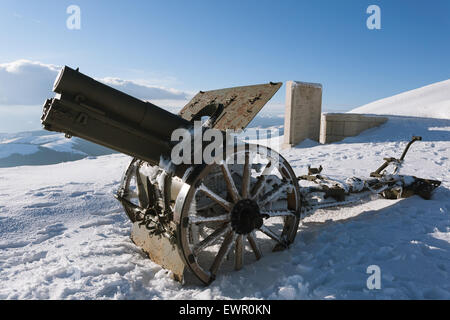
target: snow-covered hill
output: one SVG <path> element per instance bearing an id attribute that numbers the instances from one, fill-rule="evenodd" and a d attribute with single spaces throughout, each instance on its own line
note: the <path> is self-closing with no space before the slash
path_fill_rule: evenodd
<path id="1" fill-rule="evenodd" d="M 114 153 L 114 151 L 78 138 L 66 139 L 62 134 L 40 130 L 38 131 L 25 132 L 10 134 L 0 134 L 0 168 L 27 165 L 33 165 L 54 164 L 67 161 L 72 161 L 82 159 L 89 156 L 96 156 L 110 154 Z"/>
<path id="2" fill-rule="evenodd" d="M 450 79 L 445 81 L 439 82 L 383 99 L 373 102 L 350 111 L 352 113 L 376 114 L 389 115 L 395 115 L 421 117 L 428 117 L 435 118 L 450 119 Z"/>

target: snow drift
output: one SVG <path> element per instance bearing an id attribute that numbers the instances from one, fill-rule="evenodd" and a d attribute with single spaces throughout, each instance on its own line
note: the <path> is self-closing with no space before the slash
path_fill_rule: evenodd
<path id="1" fill-rule="evenodd" d="M 382 115 L 395 115 L 419 117 L 424 117 L 450 119 L 450 79 L 444 81 L 425 86 L 417 89 L 406 92 L 390 97 L 373 102 L 349 111 L 352 113 L 375 114 Z"/>

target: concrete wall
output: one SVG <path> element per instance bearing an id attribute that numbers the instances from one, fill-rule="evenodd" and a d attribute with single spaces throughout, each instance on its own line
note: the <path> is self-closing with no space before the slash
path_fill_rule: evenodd
<path id="1" fill-rule="evenodd" d="M 322 106 L 322 84 L 309 83 L 294 81 L 286 81 L 286 100 L 284 141 L 283 148 L 294 146 L 308 138 L 319 142 L 320 136 L 321 106 Z"/>
<path id="2" fill-rule="evenodd" d="M 368 116 L 358 114 L 340 113 L 328 113 L 322 115 L 321 121 L 320 144 L 329 143 L 343 140 L 344 138 L 358 135 L 363 131 L 380 125 L 384 123 L 388 120 L 386 117 Z"/>

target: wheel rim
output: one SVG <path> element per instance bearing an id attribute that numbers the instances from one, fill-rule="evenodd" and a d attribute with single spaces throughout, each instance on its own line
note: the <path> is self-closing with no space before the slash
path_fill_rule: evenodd
<path id="1" fill-rule="evenodd" d="M 218 161 L 214 164 L 206 166 L 198 166 L 189 176 L 177 199 L 175 210 L 175 215 L 179 223 L 178 233 L 179 247 L 186 263 L 194 274 L 203 282 L 207 284 L 214 280 L 219 271 L 238 270 L 251 261 L 258 260 L 267 252 L 282 250 L 294 241 L 299 223 L 300 207 L 300 192 L 294 172 L 286 160 L 277 153 L 265 147 L 246 145 L 240 147 L 224 161 Z M 241 165 L 229 164 L 230 159 L 239 159 L 241 157 Z"/>
<path id="2" fill-rule="evenodd" d="M 141 214 L 138 212 L 137 208 L 145 208 L 145 205 L 143 197 L 144 193 L 142 189 L 139 185 L 138 175 L 138 171 L 142 163 L 143 162 L 135 158 L 134 158 L 129 165 L 122 178 L 121 184 L 117 192 L 116 197 L 122 204 L 127 215 L 132 222 L 135 222 L 140 219 Z"/>

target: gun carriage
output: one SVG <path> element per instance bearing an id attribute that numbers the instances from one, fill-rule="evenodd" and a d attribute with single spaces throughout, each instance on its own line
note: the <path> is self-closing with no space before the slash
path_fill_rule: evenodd
<path id="1" fill-rule="evenodd" d="M 76 136 L 127 154 L 133 158 L 125 172 L 116 195 L 132 223 L 131 239 L 147 253 L 152 260 L 171 271 L 175 279 L 182 281 L 186 268 L 206 285 L 214 280 L 219 271 L 239 270 L 246 263 L 258 260 L 266 254 L 287 248 L 294 242 L 301 219 L 316 209 L 351 204 L 371 194 L 380 194 L 387 198 L 398 198 L 417 194 L 427 199 L 441 182 L 399 175 L 398 171 L 412 142 L 420 140 L 417 136 L 409 143 L 400 159 L 386 158 L 384 164 L 367 179 L 350 178 L 345 181 L 332 180 L 321 174 L 322 168 L 310 168 L 307 175 L 297 177 L 288 162 L 278 153 L 265 146 L 246 143 L 224 145 L 223 152 L 215 153 L 212 162 L 174 164 L 170 156 L 175 144 L 171 141 L 172 133 L 178 129 L 193 130 L 195 121 L 207 117 L 201 129 L 218 129 L 225 138 L 227 130 L 243 130 L 280 87 L 281 82 L 200 92 L 176 115 L 154 105 L 135 98 L 110 87 L 66 66 L 60 72 L 53 86 L 56 97 L 45 102 L 41 121 L 45 129 L 65 133 L 67 137 Z M 193 143 L 193 153 L 205 151 L 206 145 L 200 141 L 200 148 Z M 395 168 L 391 174 L 386 171 L 389 167 Z"/>

